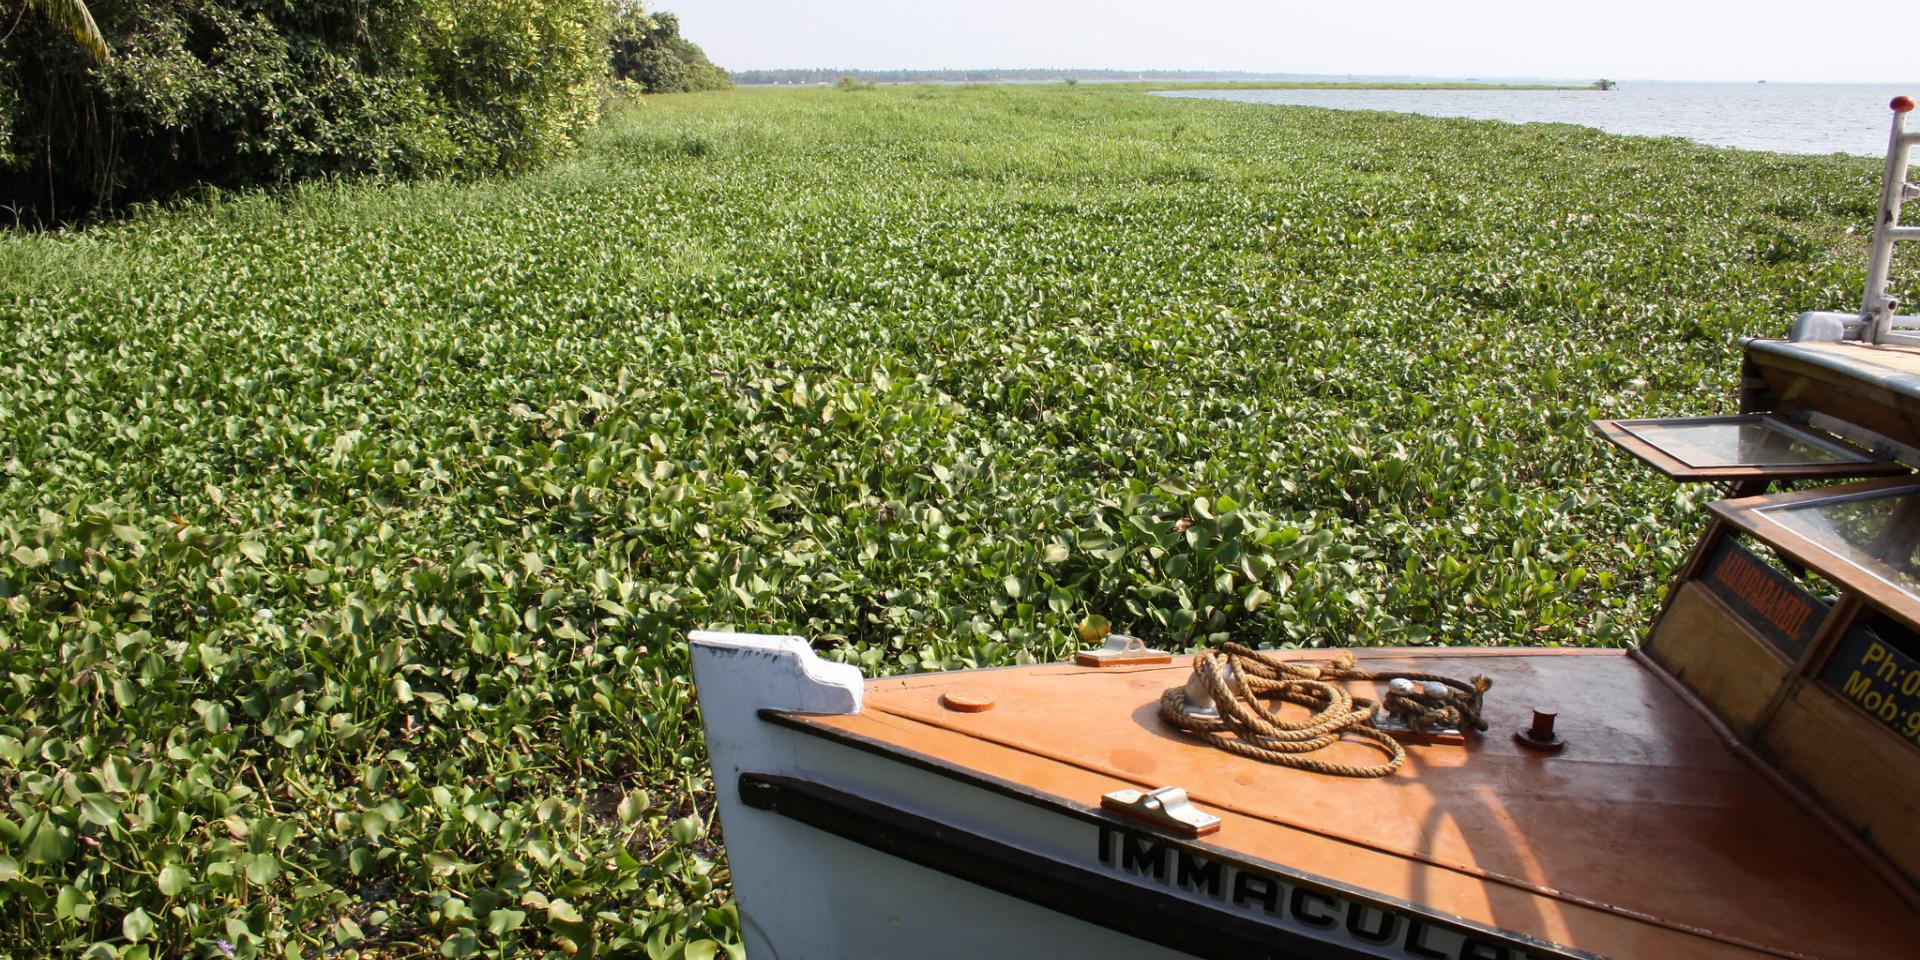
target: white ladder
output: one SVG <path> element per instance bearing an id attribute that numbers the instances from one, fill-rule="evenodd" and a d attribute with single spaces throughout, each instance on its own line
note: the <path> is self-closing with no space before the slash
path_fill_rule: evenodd
<path id="1" fill-rule="evenodd" d="M 1895 243 L 1920 239 L 1920 226 L 1902 225 L 1901 214 L 1904 201 L 1920 197 L 1920 186 L 1906 182 L 1911 148 L 1920 141 L 1920 131 L 1909 132 L 1904 129 L 1907 114 L 1913 110 L 1916 102 L 1906 96 L 1897 96 L 1890 102 L 1893 117 L 1882 183 L 1882 195 L 1876 222 L 1862 307 L 1859 313 L 1809 312 L 1799 316 L 1788 338 L 1795 341 L 1856 339 L 1873 344 L 1920 345 L 1920 316 L 1896 314 L 1900 302 L 1886 294 Z"/>

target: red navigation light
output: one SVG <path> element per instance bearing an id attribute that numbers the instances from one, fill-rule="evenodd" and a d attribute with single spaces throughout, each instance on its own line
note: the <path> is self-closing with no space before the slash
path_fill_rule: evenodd
<path id="1" fill-rule="evenodd" d="M 1893 98 L 1890 104 L 1892 110 L 1899 113 L 1905 113 L 1913 110 L 1915 106 L 1914 100 L 1907 96 L 1901 95 Z"/>

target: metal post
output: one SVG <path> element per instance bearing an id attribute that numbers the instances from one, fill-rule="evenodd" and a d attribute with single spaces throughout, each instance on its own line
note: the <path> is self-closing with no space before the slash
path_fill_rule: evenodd
<path id="1" fill-rule="evenodd" d="M 1890 102 L 1893 115 L 1888 151 L 1884 168 L 1882 197 L 1872 245 L 1861 318 L 1866 322 L 1866 341 L 1875 345 L 1886 341 L 1898 303 L 1886 296 L 1896 234 L 1907 233 L 1900 228 L 1901 207 L 1905 197 L 1909 149 L 1913 140 L 1904 133 L 1905 116 L 1914 108 L 1914 100 L 1901 95 Z"/>

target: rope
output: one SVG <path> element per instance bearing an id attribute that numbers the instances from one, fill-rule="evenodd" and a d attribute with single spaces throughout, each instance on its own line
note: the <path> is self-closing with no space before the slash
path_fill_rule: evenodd
<path id="1" fill-rule="evenodd" d="M 1341 681 L 1379 679 L 1385 676 L 1440 684 L 1446 690 L 1400 689 L 1388 693 L 1384 709 L 1417 731 L 1449 727 L 1486 729 L 1480 703 L 1491 682 L 1483 676 L 1464 682 L 1434 674 L 1412 673 L 1381 674 L 1356 668 L 1352 653 L 1343 651 L 1323 664 L 1294 663 L 1229 642 L 1220 649 L 1202 651 L 1194 662 L 1194 676 L 1213 701 L 1217 716 L 1197 716 L 1188 712 L 1189 694 L 1186 685 L 1165 690 L 1160 700 L 1160 716 L 1169 724 L 1234 754 L 1279 765 L 1335 776 L 1370 778 L 1390 776 L 1405 762 L 1403 745 L 1372 724 L 1383 704 L 1348 693 Z M 1376 764 L 1343 763 L 1309 756 L 1351 735 L 1387 758 Z M 1277 700 L 1309 708 L 1311 714 L 1303 720 L 1288 720 L 1263 705 L 1265 700 Z"/>

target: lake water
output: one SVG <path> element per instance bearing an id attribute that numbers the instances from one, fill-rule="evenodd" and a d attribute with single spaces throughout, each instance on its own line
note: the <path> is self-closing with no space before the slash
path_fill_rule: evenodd
<path id="1" fill-rule="evenodd" d="M 1625 83 L 1610 91 L 1381 90 L 1332 89 L 1164 91 L 1157 95 L 1356 110 L 1372 110 L 1517 122 L 1551 122 L 1577 124 L 1621 134 L 1682 137 L 1711 145 L 1793 153 L 1885 155 L 1891 113 L 1886 105 L 1895 94 L 1908 93 L 1920 98 L 1920 81 L 1909 85 Z"/>

